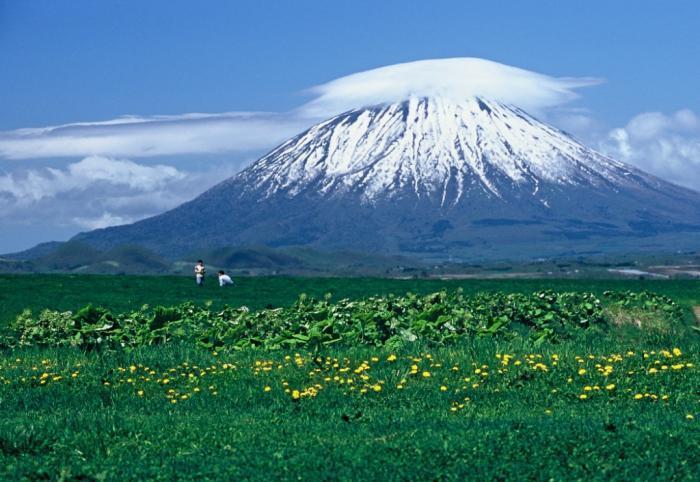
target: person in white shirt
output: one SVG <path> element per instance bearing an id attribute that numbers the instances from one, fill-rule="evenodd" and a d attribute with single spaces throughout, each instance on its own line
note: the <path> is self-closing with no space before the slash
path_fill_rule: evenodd
<path id="1" fill-rule="evenodd" d="M 197 263 L 194 268 L 194 270 L 197 286 L 202 287 L 204 283 L 205 269 L 205 268 L 204 264 L 202 260 L 198 260 Z"/>
<path id="2" fill-rule="evenodd" d="M 227 285 L 233 285 L 233 281 L 229 275 L 225 274 L 225 272 L 220 270 L 218 273 L 219 284 L 221 288 Z"/>

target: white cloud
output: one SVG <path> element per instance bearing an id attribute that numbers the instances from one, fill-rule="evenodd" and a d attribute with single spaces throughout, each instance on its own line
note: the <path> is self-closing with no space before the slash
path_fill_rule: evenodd
<path id="1" fill-rule="evenodd" d="M 326 116 L 366 105 L 399 101 L 410 96 L 426 97 L 440 95 L 458 102 L 470 97 L 479 96 L 518 106 L 526 110 L 537 112 L 569 101 L 577 97 L 575 89 L 598 84 L 602 80 L 593 78 L 557 78 L 479 58 L 450 58 L 418 61 L 387 66 L 346 76 L 312 88 L 308 91 L 318 97 L 301 108 L 302 113 L 312 116 Z"/>
<path id="2" fill-rule="evenodd" d="M 309 121 L 296 116 L 285 114 L 236 112 L 217 114 L 186 114 L 178 116 L 127 117 L 101 122 L 69 124 L 65 125 L 0 132 L 0 158 L 13 159 L 22 159 L 56 157 L 80 157 L 94 155 L 131 158 L 186 154 L 220 153 L 267 149 L 295 134 L 309 125 Z"/>
<path id="3" fill-rule="evenodd" d="M 313 124 L 343 111 L 372 104 L 392 102 L 414 95 L 420 96 L 443 95 L 459 101 L 468 96 L 482 96 L 513 104 L 535 112 L 561 104 L 576 97 L 575 89 L 596 84 L 600 80 L 589 78 L 558 78 L 474 57 L 418 61 L 388 66 L 349 75 L 312 88 L 307 91 L 316 98 L 289 113 L 249 112 L 232 112 L 216 114 L 187 114 L 172 116 L 130 116 L 99 122 L 84 122 L 55 126 L 0 132 L 0 159 L 23 159 L 59 157 L 81 157 L 95 155 L 136 158 L 190 154 L 210 154 L 269 149 Z"/>
<path id="4" fill-rule="evenodd" d="M 99 184 L 115 186 L 134 191 L 147 191 L 158 190 L 174 180 L 182 179 L 185 175 L 171 166 L 159 165 L 148 166 L 135 163 L 129 160 L 112 159 L 98 156 L 92 156 L 75 163 L 69 164 L 65 170 L 53 168 L 22 170 L 0 176 L 0 194 L 10 195 L 19 204 L 29 204 L 67 192 L 88 190 Z"/>
<path id="5" fill-rule="evenodd" d="M 642 113 L 634 117 L 623 127 L 613 129 L 597 142 L 599 149 L 612 157 L 634 165 L 641 169 L 673 182 L 700 191 L 700 118 L 690 110 L 684 109 L 670 115 L 657 112 Z"/>
<path id="6" fill-rule="evenodd" d="M 142 165 L 129 160 L 92 156 L 59 168 L 19 169 L 11 173 L 0 175 L 0 223 L 8 229 L 29 225 L 44 226 L 47 233 L 71 225 L 75 231 L 128 223 L 163 212 L 191 199 L 205 190 L 236 172 L 236 167 L 230 164 L 215 166 L 204 171 L 195 173 L 183 171 L 168 165 Z"/>

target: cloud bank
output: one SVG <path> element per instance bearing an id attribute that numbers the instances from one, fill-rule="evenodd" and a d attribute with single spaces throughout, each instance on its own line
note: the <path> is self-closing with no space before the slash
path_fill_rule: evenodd
<path id="1" fill-rule="evenodd" d="M 216 154 L 267 149 L 297 133 L 309 125 L 309 121 L 289 114 L 232 112 L 217 114 L 187 114 L 176 116 L 158 116 L 142 117 L 130 116 L 102 122 L 85 122 L 55 126 L 0 132 L 0 158 L 17 159 L 60 157 L 79 157 L 95 155 L 138 158 L 187 154 Z"/>
<path id="2" fill-rule="evenodd" d="M 0 195 L 11 196 L 17 205 L 27 205 L 68 192 L 85 191 L 98 184 L 143 192 L 156 191 L 168 183 L 183 178 L 184 174 L 173 167 L 162 165 L 146 166 L 129 161 L 92 156 L 70 165 L 64 170 L 49 167 L 42 169 L 22 170 L 6 175 L 0 176 Z"/>
<path id="3" fill-rule="evenodd" d="M 649 112 L 640 114 L 632 118 L 625 126 L 613 129 L 597 141 L 598 149 L 615 158 L 675 183 L 700 191 L 700 117 L 690 110 L 684 109 L 669 115 L 658 112 Z"/>
<path id="4" fill-rule="evenodd" d="M 159 213 L 190 200 L 203 191 L 235 173 L 236 167 L 219 165 L 197 172 L 189 172 L 165 165 L 144 165 L 125 159 L 116 159 L 99 156 L 90 156 L 59 169 L 51 167 L 32 169 L 19 169 L 11 173 L 0 175 L 0 224 L 21 226 L 31 225 L 43 225 L 47 228 L 72 226 L 74 230 L 81 229 L 92 229 L 133 222 Z"/>

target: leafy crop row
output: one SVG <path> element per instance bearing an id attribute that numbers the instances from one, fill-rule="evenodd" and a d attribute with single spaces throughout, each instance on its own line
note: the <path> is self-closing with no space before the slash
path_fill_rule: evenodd
<path id="1" fill-rule="evenodd" d="M 542 291 L 529 294 L 480 293 L 469 297 L 458 290 L 454 292 L 439 292 L 424 296 L 415 295 L 374 297 L 358 300 L 344 299 L 333 303 L 329 296 L 319 300 L 303 295 L 290 307 L 252 311 L 245 307 L 226 307 L 218 311 L 188 303 L 172 307 L 148 307 L 126 313 L 113 313 L 105 309 L 89 305 L 74 313 L 46 310 L 36 315 L 27 309 L 14 321 L 2 344 L 10 347 L 31 346 L 71 346 L 90 349 L 102 346 L 131 348 L 177 341 L 193 341 L 205 347 L 284 349 L 301 347 L 316 349 L 330 345 L 365 345 L 395 347 L 416 341 L 445 345 L 464 337 L 487 336 L 527 336 L 536 343 L 569 337 L 581 330 L 595 326 L 603 327 L 610 322 L 610 306 L 628 310 L 639 310 L 672 320 L 683 317 L 680 308 L 670 298 L 647 292 L 606 292 L 601 299 L 591 293 Z"/>

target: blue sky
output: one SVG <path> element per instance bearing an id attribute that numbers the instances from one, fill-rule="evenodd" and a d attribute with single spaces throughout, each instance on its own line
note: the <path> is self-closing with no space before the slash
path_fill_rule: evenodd
<path id="1" fill-rule="evenodd" d="M 125 114 L 178 114 L 184 112 L 218 112 L 230 110 L 284 110 L 298 103 L 302 89 L 354 72 L 389 64 L 429 58 L 464 56 L 481 57 L 556 76 L 596 76 L 606 78 L 606 84 L 586 93 L 585 105 L 612 124 L 621 122 L 642 110 L 671 111 L 686 107 L 698 110 L 697 80 L 700 76 L 700 9 L 694 1 L 581 2 L 549 1 L 472 2 L 378 1 L 327 2 L 321 1 L 253 1 L 201 2 L 181 1 L 115 2 L 35 0 L 30 2 L 4 1 L 0 10 L 0 53 L 3 65 L 0 87 L 3 97 L 0 128 L 5 129 L 111 118 Z"/>
<path id="2" fill-rule="evenodd" d="M 227 2 L 143 1 L 0 1 L 0 142 L 16 139 L 18 129 L 110 120 L 126 115 L 147 116 L 251 111 L 285 113 L 310 100 L 306 89 L 352 73 L 401 62 L 444 57 L 480 57 L 556 77 L 599 77 L 605 82 L 579 91 L 581 98 L 550 114 L 547 120 L 569 130 L 599 148 L 668 179 L 694 187 L 700 180 L 700 127 L 696 126 L 700 103 L 697 87 L 700 73 L 700 9 L 694 1 L 579 2 L 553 1 L 351 1 L 233 1 Z M 244 166 L 269 147 L 263 139 L 242 149 L 201 147 L 196 153 L 162 150 L 151 156 L 123 150 L 90 152 L 45 149 L 44 154 L 0 155 L 0 252 L 21 249 L 43 240 L 64 239 L 84 229 L 134 220 L 170 208 Z M 295 130 L 296 123 L 275 131 L 281 138 Z M 672 154 L 657 141 L 663 137 L 672 145 Z M 147 194 L 155 191 L 158 202 L 149 202 Z"/>

